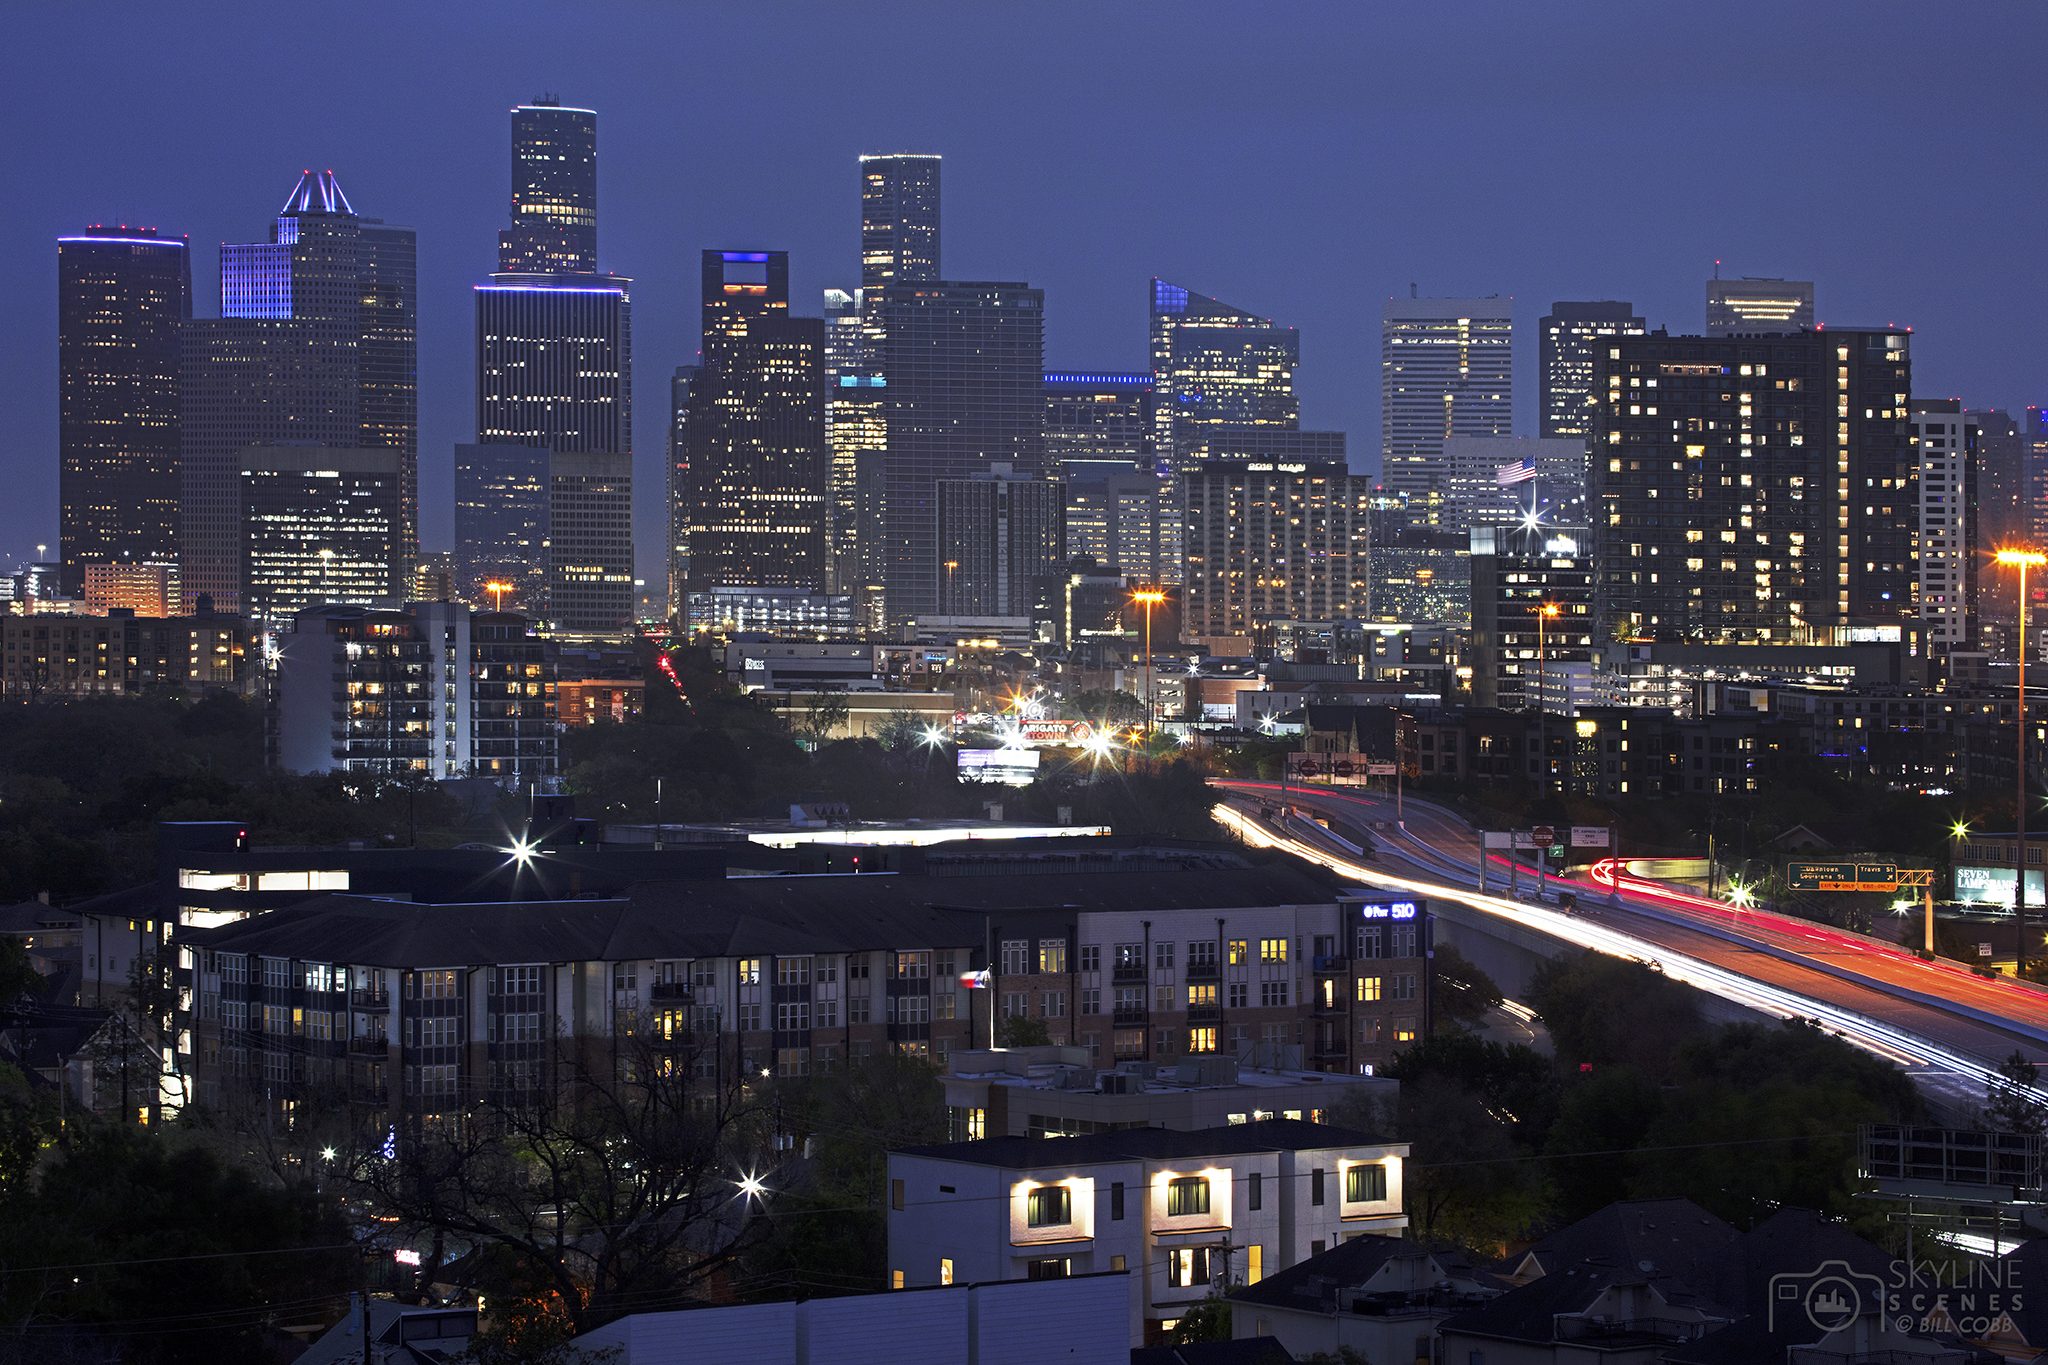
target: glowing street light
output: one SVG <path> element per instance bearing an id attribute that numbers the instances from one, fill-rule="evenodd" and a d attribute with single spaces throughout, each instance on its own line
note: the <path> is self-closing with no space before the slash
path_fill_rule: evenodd
<path id="1" fill-rule="evenodd" d="M 1157 587 L 1135 589 L 1132 594 L 1132 600 L 1143 608 L 1145 622 L 1144 645 L 1146 659 L 1146 731 L 1149 735 L 1152 726 L 1155 703 L 1153 693 L 1152 662 L 1152 609 L 1165 601 L 1165 593 Z"/>
<path id="2" fill-rule="evenodd" d="M 502 598 L 504 593 L 513 589 L 515 585 L 504 581 L 490 581 L 483 585 L 486 590 L 491 592 L 495 595 L 494 610 L 502 612 Z"/>
<path id="3" fill-rule="evenodd" d="M 2029 604 L 2026 582 L 2028 568 L 2048 564 L 2048 556 L 2034 549 L 2009 548 L 1997 551 L 1995 559 L 1998 564 L 2018 567 L 2018 681 L 2016 716 L 2019 732 L 2017 756 L 2017 837 L 2015 847 L 2015 912 L 2018 935 L 2015 976 L 2024 979 L 2027 958 L 2025 905 L 2026 847 L 2026 786 L 2029 728 L 2025 682 L 2025 630 Z"/>
<path id="4" fill-rule="evenodd" d="M 743 1199 L 760 1199 L 765 1196 L 766 1186 L 755 1173 L 748 1172 L 739 1180 L 734 1182 L 739 1192 L 736 1197 Z"/>
<path id="5" fill-rule="evenodd" d="M 1547 712 L 1544 695 L 1547 690 L 1547 665 L 1545 649 L 1547 622 L 1560 614 L 1561 609 L 1555 602 L 1539 604 L 1537 610 L 1539 633 L 1539 683 L 1537 701 L 1539 713 L 1539 740 L 1542 750 L 1542 761 L 1539 770 L 1540 782 L 1539 791 L 1548 794 L 1550 768 L 1547 741 Z M 1543 855 L 1539 853 L 1539 861 Z"/>
<path id="6" fill-rule="evenodd" d="M 1756 899 L 1752 889 L 1731 878 L 1729 897 L 1730 902 L 1740 909 L 1753 908 Z"/>

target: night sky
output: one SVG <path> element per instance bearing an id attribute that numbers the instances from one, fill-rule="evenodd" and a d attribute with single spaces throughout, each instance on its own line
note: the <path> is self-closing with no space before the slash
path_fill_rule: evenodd
<path id="1" fill-rule="evenodd" d="M 1 64 L 9 94 L 0 247 L 0 395 L 10 496 L 0 500 L 0 564 L 57 538 L 55 238 L 94 222 L 144 224 L 193 239 L 196 313 L 218 314 L 217 243 L 261 240 L 302 167 L 333 167 L 359 213 L 418 227 L 420 252 L 420 458 L 424 549 L 451 546 L 450 445 L 473 438 L 473 285 L 492 269 L 509 198 L 509 108 L 546 91 L 599 112 L 601 265 L 633 277 L 640 574 L 659 581 L 667 375 L 697 352 L 697 252 L 704 247 L 789 249 L 797 312 L 819 313 L 819 290 L 858 284 L 858 153 L 907 150 L 945 155 L 944 268 L 949 278 L 1025 280 L 1046 289 L 1050 367 L 1145 367 L 1147 279 L 1154 274 L 1301 328 L 1303 426 L 1349 430 L 1354 469 L 1378 468 L 1378 304 L 1387 295 L 1513 295 L 1517 314 L 1516 433 L 1535 434 L 1535 323 L 1553 299 L 1632 299 L 1653 326 L 1698 330 L 1710 271 L 1816 280 L 1821 322 L 1915 327 L 1915 392 L 1998 408 L 2048 402 L 2043 364 L 2044 82 L 2048 7 L 2032 4 L 1159 3 L 897 4 L 11 4 Z"/>

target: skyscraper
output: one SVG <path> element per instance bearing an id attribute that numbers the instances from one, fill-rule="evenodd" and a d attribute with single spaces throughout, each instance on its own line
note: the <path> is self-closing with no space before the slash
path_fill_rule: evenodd
<path id="1" fill-rule="evenodd" d="M 683 612 L 689 562 L 688 529 L 690 497 L 687 424 L 691 386 L 701 370 L 699 366 L 678 366 L 672 376 L 670 390 L 670 419 L 667 445 L 668 565 L 669 612 L 672 618 Z"/>
<path id="2" fill-rule="evenodd" d="M 1908 435 L 1918 452 L 1920 504 L 1918 521 L 1919 569 L 1918 603 L 1928 653 L 1936 658 L 1977 648 L 1979 515 L 1979 428 L 1973 414 L 1965 414 L 1957 399 L 1916 399 L 1909 404 Z"/>
<path id="3" fill-rule="evenodd" d="M 1814 328 L 1814 284 L 1810 281 L 1795 281 L 1758 277 L 1747 277 L 1737 280 L 1712 279 L 1706 283 L 1706 336 L 1717 337 L 1745 334 L 1786 333 Z"/>
<path id="4" fill-rule="evenodd" d="M 549 450 L 535 446 L 464 443 L 454 447 L 454 525 L 460 588 L 466 598 L 526 610 L 545 600 L 548 553 Z M 492 590 L 491 583 L 508 585 Z"/>
<path id="5" fill-rule="evenodd" d="M 185 238 L 160 238 L 155 228 L 119 227 L 58 239 L 60 565 L 63 590 L 74 597 L 84 589 L 87 564 L 126 565 L 176 563 L 179 542 L 179 469 L 181 430 L 180 343 L 191 313 L 190 253 Z"/>
<path id="6" fill-rule="evenodd" d="M 824 291 L 825 346 L 822 374 L 826 392 L 825 427 L 830 467 L 829 482 L 830 514 L 828 590 L 858 595 L 864 600 L 880 594 L 881 573 L 876 554 L 879 546 L 880 474 L 887 430 L 883 407 L 885 383 L 872 359 L 861 312 L 861 294 L 831 288 Z"/>
<path id="7" fill-rule="evenodd" d="M 1299 360 L 1299 335 L 1294 329 L 1154 277 L 1151 283 L 1151 350 L 1154 384 L 1155 453 L 1163 472 L 1183 473 L 1205 427 L 1220 424 L 1256 425 L 1292 430 L 1299 426 L 1299 408 L 1292 382 Z"/>
<path id="8" fill-rule="evenodd" d="M 824 320 L 788 315 L 788 252 L 705 250 L 702 256 L 702 366 L 691 384 L 687 432 L 689 508 L 690 589 L 700 593 L 727 586 L 824 588 L 827 575 L 829 461 L 825 443 Z"/>
<path id="9" fill-rule="evenodd" d="M 270 241 L 221 247 L 221 317 L 189 324 L 182 349 L 183 425 L 181 444 L 181 577 L 188 604 L 206 592 L 219 612 L 241 610 L 243 549 L 238 455 L 249 446 L 313 445 L 398 452 L 398 554 L 409 563 L 417 548 L 416 244 L 413 230 L 357 216 L 331 172 L 304 172 L 273 224 Z"/>
<path id="10" fill-rule="evenodd" d="M 1153 410 L 1154 377 L 1148 373 L 1097 371 L 1050 371 L 1043 376 L 1046 417 L 1046 468 L 1065 479 L 1095 480 L 1153 470 L 1154 419 Z"/>
<path id="11" fill-rule="evenodd" d="M 403 458 L 398 450 L 255 446 L 238 453 L 243 527 L 243 612 L 277 626 L 305 608 L 334 603 L 365 607 L 395 604 L 403 591 L 405 566 L 399 552 Z"/>
<path id="12" fill-rule="evenodd" d="M 899 154 L 862 156 L 862 287 L 869 290 L 896 283 L 940 280 L 940 157 L 936 155 Z"/>
<path id="13" fill-rule="evenodd" d="M 1446 474 L 1441 450 L 1446 436 L 1512 436 L 1512 300 L 1494 296 L 1483 298 L 1428 298 L 1388 299 L 1383 306 L 1383 426 L 1381 483 L 1391 496 L 1406 501 L 1408 520 L 1418 524 L 1438 524 Z"/>
<path id="14" fill-rule="evenodd" d="M 896 284 L 863 292 L 863 314 L 881 379 L 886 427 L 879 560 L 884 574 L 886 619 L 900 622 L 939 612 L 944 576 L 935 508 L 936 480 L 968 478 L 1001 464 L 1026 477 L 1038 477 L 1044 467 L 1043 292 L 1020 282 L 933 282 Z"/>
<path id="15" fill-rule="evenodd" d="M 939 615 L 1030 617 L 1040 586 L 1062 576 L 1066 560 L 1061 483 L 1051 480 L 1018 476 L 999 464 L 989 472 L 964 479 L 938 479 L 935 484 L 939 547 L 946 573 L 940 582 Z"/>
<path id="16" fill-rule="evenodd" d="M 611 634 L 631 624 L 634 610 L 630 510 L 632 441 L 630 279 L 596 270 L 595 113 L 543 98 L 512 110 L 513 226 L 499 236 L 499 270 L 477 290 L 478 444 L 536 447 L 550 452 L 547 595 L 538 612 L 564 634 Z M 506 458 L 523 469 L 530 456 L 510 453 Z M 595 524 L 590 518 L 615 518 L 618 524 Z"/>
<path id="17" fill-rule="evenodd" d="M 1618 335 L 1641 335 L 1645 329 L 1644 318 L 1633 315 L 1632 303 L 1617 301 L 1576 302 L 1559 301 L 1540 322 L 1540 438 L 1588 437 L 1595 403 L 1593 384 L 1594 349 L 1606 338 Z"/>
<path id="18" fill-rule="evenodd" d="M 1343 464 L 1290 465 L 1283 470 L 1262 462 L 1212 461 L 1192 467 L 1183 475 L 1185 512 L 1184 631 L 1191 636 L 1249 635 L 1261 622 L 1274 619 L 1323 620 L 1365 617 L 1368 612 L 1369 480 L 1351 475 Z"/>

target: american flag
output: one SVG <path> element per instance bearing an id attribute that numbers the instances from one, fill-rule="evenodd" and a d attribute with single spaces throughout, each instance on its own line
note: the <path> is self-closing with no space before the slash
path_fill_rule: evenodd
<path id="1" fill-rule="evenodd" d="M 1535 479 L 1537 474 L 1533 456 L 1525 456 L 1519 462 L 1497 467 L 1496 476 L 1497 485 L 1504 487 Z"/>

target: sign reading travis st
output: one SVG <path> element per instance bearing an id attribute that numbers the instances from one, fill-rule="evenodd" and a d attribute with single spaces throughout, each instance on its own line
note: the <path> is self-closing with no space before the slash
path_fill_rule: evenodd
<path id="1" fill-rule="evenodd" d="M 1788 885 L 1791 890 L 1820 891 L 1858 891 L 1891 892 L 1898 886 L 1898 869 L 1894 863 L 1796 863 L 1787 864 Z"/>

